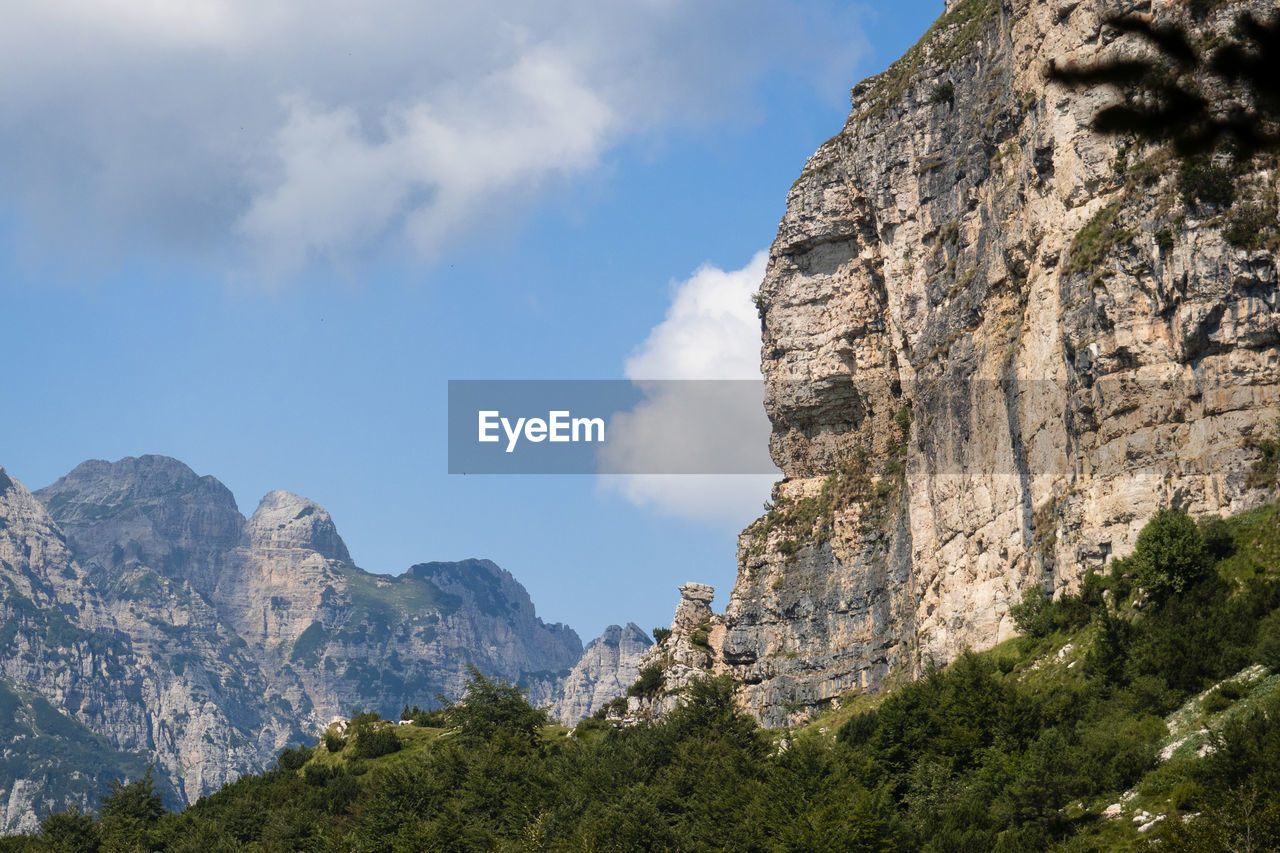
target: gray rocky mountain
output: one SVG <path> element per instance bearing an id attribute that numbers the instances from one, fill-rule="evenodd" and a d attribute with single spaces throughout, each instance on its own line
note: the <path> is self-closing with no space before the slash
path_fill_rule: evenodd
<path id="1" fill-rule="evenodd" d="M 550 711 L 552 717 L 565 725 L 572 725 L 616 698 L 623 696 L 638 677 L 641 659 L 653 644 L 653 640 L 633 622 L 625 626 L 609 625 L 602 635 L 588 644 L 579 660 L 561 681 Z"/>
<path id="2" fill-rule="evenodd" d="M 104 601 L 90 589 L 85 572 L 75 563 L 63 537 L 39 502 L 17 481 L 0 468 L 0 732 L 4 743 L 0 785 L 7 793 L 0 802 L 0 817 L 4 831 L 34 829 L 37 814 L 69 802 L 90 803 L 110 778 L 146 767 L 140 756 L 126 753 L 146 748 L 151 730 L 140 698 L 156 687 L 127 637 L 116 631 Z M 113 731 L 112 738 L 96 737 L 95 733 Z"/>
<path id="3" fill-rule="evenodd" d="M 1245 163 L 1180 161 L 1167 147 L 1135 145 L 1091 131 L 1092 117 L 1117 96 L 1107 89 L 1069 90 L 1044 78 L 1047 65 L 1138 54 L 1147 48 L 1101 27 L 1103 17 L 1135 10 L 1191 26 L 1202 45 L 1225 37 L 1243 8 L 1267 18 L 1274 3 L 1219 3 L 1203 25 L 1192 22 L 1185 4 L 1168 2 L 957 0 L 914 48 L 885 72 L 855 86 L 847 124 L 811 157 L 791 189 L 759 295 L 772 456 L 784 473 L 769 511 L 739 539 L 737 581 L 725 613 L 707 617 L 705 671 L 732 673 L 743 705 L 769 725 L 786 724 L 823 705 L 952 660 L 964 647 L 987 648 L 1014 632 L 1008 608 L 1028 589 L 1074 590 L 1087 570 L 1130 551 L 1141 525 L 1158 509 L 1174 503 L 1197 515 L 1239 512 L 1268 499 L 1271 485 L 1252 475 L 1260 441 L 1275 437 L 1280 399 L 1280 301 L 1277 297 L 1277 161 L 1268 153 Z M 689 660 L 687 636 L 677 630 L 648 659 L 667 665 L 670 685 Z M 1206 176 L 1231 185 L 1211 201 L 1195 195 Z"/>
<path id="4" fill-rule="evenodd" d="M 31 829 L 38 813 L 70 803 L 92 808 L 107 781 L 153 762 L 173 805 L 183 804 L 269 762 L 284 745 L 313 737 L 330 717 L 360 707 L 395 716 L 405 704 L 430 705 L 439 694 L 459 695 L 470 666 L 529 688 L 531 697 L 549 702 L 559 680 L 581 656 L 581 642 L 569 627 L 542 623 L 526 592 L 510 574 L 487 560 L 418 564 L 399 576 L 374 575 L 355 566 L 329 514 L 315 502 L 281 490 L 268 494 L 247 520 L 224 485 L 166 457 L 146 456 L 113 462 L 89 461 L 34 495 L 6 474 L 0 474 L 0 658 L 0 705 L 16 709 L 3 772 L 10 794 L 0 818 L 4 830 Z M 57 753 L 51 731 L 75 748 Z M 79 755 L 82 766 L 44 754 Z"/>

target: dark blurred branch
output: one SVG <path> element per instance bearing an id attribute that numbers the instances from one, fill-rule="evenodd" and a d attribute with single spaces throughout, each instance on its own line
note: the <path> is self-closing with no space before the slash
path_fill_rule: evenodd
<path id="1" fill-rule="evenodd" d="M 1197 52 L 1186 32 L 1176 24 L 1156 25 L 1144 18 L 1129 15 L 1108 19 L 1105 24 L 1140 37 L 1157 50 L 1151 59 L 1119 59 L 1082 66 L 1059 67 L 1051 60 L 1045 74 L 1048 78 L 1072 87 L 1118 86 L 1126 101 L 1099 111 L 1092 124 L 1096 131 L 1109 134 L 1131 134 L 1151 142 L 1171 141 L 1181 155 L 1204 154 L 1229 139 L 1239 157 L 1247 157 L 1260 150 L 1280 150 L 1280 14 L 1265 24 L 1246 12 L 1237 19 L 1238 37 L 1204 56 Z"/>

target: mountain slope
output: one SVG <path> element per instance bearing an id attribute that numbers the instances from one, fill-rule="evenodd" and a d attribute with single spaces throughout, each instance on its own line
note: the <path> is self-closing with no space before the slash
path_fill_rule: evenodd
<path id="1" fill-rule="evenodd" d="M 125 753 L 115 749 L 106 738 L 91 731 L 82 723 L 55 709 L 42 695 L 16 689 L 6 682 L 0 680 L 0 741 L 6 745 L 0 761 L 0 789 L 7 793 L 0 803 L 0 827 L 9 832 L 36 830 L 40 817 L 75 804 L 82 810 L 96 806 L 100 798 L 108 793 L 110 781 L 122 778 L 138 778 L 147 770 L 148 758 L 140 753 Z"/>
<path id="2" fill-rule="evenodd" d="M 151 755 L 176 803 L 188 803 L 252 770 L 261 769 L 286 744 L 312 738 L 330 717 L 358 706 L 395 715 L 406 703 L 429 707 L 438 695 L 460 693 L 470 665 L 525 686 L 548 702 L 556 681 L 579 659 L 582 644 L 570 628 L 541 622 L 526 592 L 511 575 L 487 560 L 419 564 L 400 577 L 374 575 L 355 566 L 328 512 L 314 502 L 281 490 L 267 494 L 251 519 L 244 519 L 225 486 L 167 457 L 147 456 L 114 462 L 88 461 L 34 496 L 5 474 L 0 492 L 0 619 L 7 652 L 0 661 L 0 675 L 28 706 L 42 700 L 97 738 L 84 749 L 98 749 L 103 741 L 122 753 L 117 762 L 95 759 L 102 767 L 133 767 L 131 754 Z M 8 830 L 30 825 L 36 800 L 17 798 L 6 813 Z M 89 783 L 64 788 L 81 807 L 93 808 L 99 792 Z M 15 792 L 27 784 L 14 776 Z M 110 777 L 104 768 L 94 785 Z"/>
<path id="3" fill-rule="evenodd" d="M 764 732 L 735 705 L 732 679 L 699 679 L 662 719 L 617 721 L 592 717 L 571 730 L 547 721 L 509 688 L 477 676 L 460 702 L 401 726 L 369 714 L 332 728 L 314 745 L 285 751 L 272 771 L 240 780 L 184 811 L 121 827 L 100 819 L 95 826 L 109 849 L 126 842 L 167 850 L 197 839 L 208 849 L 279 846 L 347 850 L 649 850 L 880 851 L 1275 850 L 1280 843 L 1280 620 L 1280 506 L 1272 505 L 1200 527 L 1183 513 L 1167 512 L 1148 525 L 1133 558 L 1116 561 L 1108 575 L 1089 574 L 1080 593 L 1050 601 L 1031 595 L 1014 613 L 1020 634 L 985 653 L 965 652 L 949 666 L 877 694 L 833 702 L 805 726 Z M 705 616 L 709 589 L 686 584 L 676 622 L 682 630 Z M 1187 582 L 1158 596 L 1138 584 L 1155 562 Z M 32 838 L 30 850 L 58 849 Z"/>

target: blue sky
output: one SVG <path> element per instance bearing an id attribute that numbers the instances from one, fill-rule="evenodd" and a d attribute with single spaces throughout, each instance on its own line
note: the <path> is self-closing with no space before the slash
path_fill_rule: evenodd
<path id="1" fill-rule="evenodd" d="M 685 580 L 713 583 L 722 608 L 734 580 L 736 536 L 768 494 L 759 482 L 680 495 L 631 493 L 584 477 L 459 477 L 446 474 L 444 396 L 448 378 L 622 378 L 631 358 L 682 361 L 655 330 L 698 321 L 672 309 L 674 296 L 726 271 L 747 297 L 804 159 L 845 122 L 850 86 L 898 57 L 941 11 L 941 1 L 886 5 L 827 2 L 482 2 L 463 10 L 379 0 L 360 7 L 206 0 L 184 4 L 60 0 L 15 13 L 0 43 L 0 236 L 0 336 L 6 354 L 0 464 L 32 488 L 44 486 L 83 460 L 161 452 L 227 483 L 247 516 L 267 491 L 283 487 L 327 506 L 359 565 L 394 574 L 417 562 L 487 556 L 527 586 L 542 617 L 571 624 L 587 642 L 611 622 L 666 625 Z M 735 334 L 717 345 L 751 360 L 758 342 Z"/>

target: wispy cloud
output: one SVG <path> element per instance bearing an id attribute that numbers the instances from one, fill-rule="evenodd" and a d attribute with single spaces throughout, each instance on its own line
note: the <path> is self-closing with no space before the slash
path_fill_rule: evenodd
<path id="1" fill-rule="evenodd" d="M 861 43 L 851 13 L 833 0 L 713 0 L 707 3 L 479 0 L 465 4 L 372 0 L 363 4 L 197 0 L 192 2 L 51 0 L 8 9 L 0 40 L 0 203 L 15 211 L 26 228 L 56 246 L 74 233 L 81 249 L 148 246 L 246 252 L 281 275 L 392 239 L 431 256 L 457 237 L 484 227 L 494 212 L 535 201 L 541 188 L 595 168 L 614 146 L 631 136 L 718 122 L 750 110 L 758 81 L 781 70 L 844 86 Z"/>

